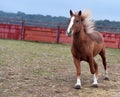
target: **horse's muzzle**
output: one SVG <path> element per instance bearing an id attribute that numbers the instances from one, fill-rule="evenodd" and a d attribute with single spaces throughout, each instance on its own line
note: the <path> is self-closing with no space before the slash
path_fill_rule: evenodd
<path id="1" fill-rule="evenodd" d="M 71 37 L 72 31 L 68 32 L 66 30 L 66 35 L 69 37 Z"/>

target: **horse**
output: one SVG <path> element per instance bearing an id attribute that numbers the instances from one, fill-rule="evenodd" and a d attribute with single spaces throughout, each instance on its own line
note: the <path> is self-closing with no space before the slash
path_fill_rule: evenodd
<path id="1" fill-rule="evenodd" d="M 66 30 L 66 32 L 67 36 L 71 37 L 72 35 L 72 42 L 71 51 L 73 59 L 74 64 L 75 64 L 77 76 L 77 81 L 75 85 L 75 89 L 80 89 L 81 87 L 81 67 L 80 63 L 81 61 L 85 61 L 89 63 L 90 70 L 93 75 L 93 80 L 92 87 L 98 87 L 98 65 L 95 60 L 94 58 L 96 55 L 100 55 L 102 59 L 103 67 L 104 65 L 105 75 L 105 80 L 109 80 L 107 67 L 106 58 L 106 54 L 104 40 L 100 32 L 96 31 L 94 23 L 95 22 L 90 19 L 90 12 L 88 11 L 82 12 L 81 10 L 77 12 L 73 13 L 71 9 L 70 12 L 70 18 L 69 22 L 68 27 Z"/>

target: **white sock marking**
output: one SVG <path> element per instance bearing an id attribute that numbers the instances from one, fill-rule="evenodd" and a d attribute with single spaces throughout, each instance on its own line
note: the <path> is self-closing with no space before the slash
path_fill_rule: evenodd
<path id="1" fill-rule="evenodd" d="M 95 73 L 93 76 L 93 85 L 98 84 L 97 79 Z"/>
<path id="2" fill-rule="evenodd" d="M 108 78 L 108 71 L 106 69 L 105 74 L 105 78 Z"/>
<path id="3" fill-rule="evenodd" d="M 80 78 L 77 78 L 77 81 L 75 85 L 75 86 L 79 85 L 77 86 L 81 86 L 81 82 Z"/>

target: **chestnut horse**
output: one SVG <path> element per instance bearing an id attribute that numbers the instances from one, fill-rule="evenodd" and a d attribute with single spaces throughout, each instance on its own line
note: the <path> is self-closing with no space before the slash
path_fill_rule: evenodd
<path id="1" fill-rule="evenodd" d="M 81 11 L 74 13 L 70 10 L 70 19 L 68 27 L 66 33 L 68 36 L 72 36 L 73 40 L 72 41 L 71 53 L 72 53 L 74 63 L 76 68 L 77 74 L 77 81 L 75 85 L 75 89 L 80 89 L 81 87 L 81 82 L 80 78 L 81 74 L 81 70 L 80 61 L 85 61 L 89 63 L 90 70 L 93 75 L 93 81 L 92 86 L 94 87 L 98 87 L 98 66 L 94 59 L 94 58 L 98 53 L 101 57 L 103 62 L 103 64 L 105 71 L 105 80 L 108 80 L 108 74 L 106 60 L 105 54 L 105 50 L 104 41 L 102 36 L 99 32 L 95 31 L 94 22 L 88 17 L 90 16 L 88 11 L 86 11 L 82 13 Z"/>

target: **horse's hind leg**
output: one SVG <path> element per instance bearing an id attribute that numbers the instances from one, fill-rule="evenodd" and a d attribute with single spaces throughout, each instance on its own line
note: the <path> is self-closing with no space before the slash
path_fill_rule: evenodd
<path id="1" fill-rule="evenodd" d="M 93 82 L 92 87 L 98 87 L 98 81 L 97 83 L 98 77 L 98 66 L 96 62 L 94 61 L 96 60 L 93 60 L 94 62 L 95 74 L 93 76 Z"/>
<path id="2" fill-rule="evenodd" d="M 95 73 L 98 80 L 98 66 L 96 62 L 95 61 L 94 59 L 94 63 Z"/>
<path id="3" fill-rule="evenodd" d="M 107 65 L 106 60 L 105 49 L 101 49 L 103 50 L 99 53 L 102 59 L 104 68 L 105 70 L 105 78 L 103 79 L 108 80 L 109 80 L 108 76 Z"/>

